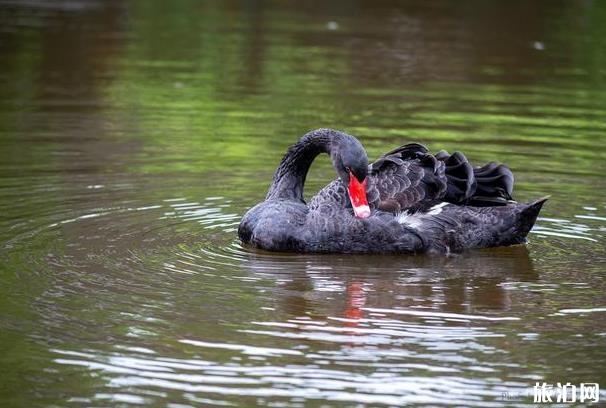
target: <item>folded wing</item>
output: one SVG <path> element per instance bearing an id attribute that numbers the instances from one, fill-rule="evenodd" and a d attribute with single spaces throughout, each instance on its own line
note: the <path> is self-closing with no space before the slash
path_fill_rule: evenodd
<path id="1" fill-rule="evenodd" d="M 489 163 L 481 167 L 473 167 L 461 152 L 450 154 L 444 150 L 432 155 L 425 146 L 415 143 L 411 143 L 389 152 L 384 155 L 371 165 L 368 189 L 368 201 L 372 207 L 385 211 L 397 213 L 425 202 L 430 203 L 441 201 L 462 205 L 485 206 L 505 205 L 510 201 L 513 187 L 513 175 L 507 166 L 495 163 Z"/>

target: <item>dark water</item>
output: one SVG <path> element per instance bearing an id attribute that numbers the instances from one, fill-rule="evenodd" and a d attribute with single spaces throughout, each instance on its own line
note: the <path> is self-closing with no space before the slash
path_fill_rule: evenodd
<path id="1" fill-rule="evenodd" d="M 0 1 L 0 406 L 109 406 L 151 404 L 158 406 L 313 406 L 408 405 L 513 406 L 526 403 L 536 381 L 606 384 L 606 165 L 606 3 L 597 1 L 407 2 L 174 2 Z M 275 167 L 286 147 L 308 130 L 328 125 L 359 136 L 372 158 L 405 142 L 419 141 L 435 149 L 462 150 L 477 164 L 498 158 L 515 170 L 520 201 L 552 194 L 527 246 L 477 251 L 454 257 L 364 256 L 307 256 L 254 252 L 239 245 L 235 232 L 241 214 L 263 198 Z M 335 175 L 324 157 L 312 167 L 306 194 L 310 195 Z"/>

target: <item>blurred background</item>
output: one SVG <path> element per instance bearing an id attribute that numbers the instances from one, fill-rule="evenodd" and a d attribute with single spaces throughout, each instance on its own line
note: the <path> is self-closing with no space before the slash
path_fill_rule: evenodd
<path id="1" fill-rule="evenodd" d="M 178 405 L 246 405 L 301 406 L 439 404 L 510 406 L 524 403 L 534 382 L 606 382 L 606 298 L 605 294 L 606 171 L 606 2 L 584 0 L 562 1 L 160 1 L 0 0 L 0 374 L 0 406 Z M 516 174 L 516 198 L 523 200 L 552 195 L 525 247 L 472 252 L 453 258 L 274 255 L 242 248 L 235 232 L 242 213 L 263 198 L 284 150 L 307 131 L 330 126 L 358 136 L 372 158 L 412 140 L 436 150 L 462 150 L 474 164 L 495 160 L 507 163 Z M 328 159 L 319 157 L 308 176 L 307 198 L 335 176 Z"/>

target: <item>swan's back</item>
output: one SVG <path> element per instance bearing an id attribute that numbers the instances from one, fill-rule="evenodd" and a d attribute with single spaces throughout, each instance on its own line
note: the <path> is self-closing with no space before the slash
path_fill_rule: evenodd
<path id="1" fill-rule="evenodd" d="M 423 203 L 432 203 L 438 200 L 461 205 L 486 206 L 501 206 L 512 200 L 514 177 L 508 166 L 492 162 L 480 167 L 473 167 L 462 153 L 456 152 L 452 154 L 442 151 L 433 156 L 426 147 L 416 143 L 410 143 L 387 153 L 369 166 L 369 180 L 367 188 L 368 203 L 373 208 L 395 214 Z M 316 209 L 334 202 L 347 206 L 347 196 L 345 187 L 336 180 L 328 185 L 311 199 L 310 208 Z"/>

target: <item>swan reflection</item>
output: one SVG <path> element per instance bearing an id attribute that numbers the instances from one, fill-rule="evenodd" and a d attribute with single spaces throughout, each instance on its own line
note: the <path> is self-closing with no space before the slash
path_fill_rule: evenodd
<path id="1" fill-rule="evenodd" d="M 272 255 L 259 251 L 251 252 L 247 260 L 247 265 L 253 273 L 271 276 L 277 280 L 274 294 L 278 307 L 292 316 L 339 317 L 349 319 L 360 319 L 369 315 L 368 308 L 393 309 L 411 308 L 443 312 L 472 314 L 508 310 L 512 302 L 504 282 L 532 282 L 538 279 L 526 246 L 472 251 L 452 257 L 408 256 L 305 255 Z"/>

